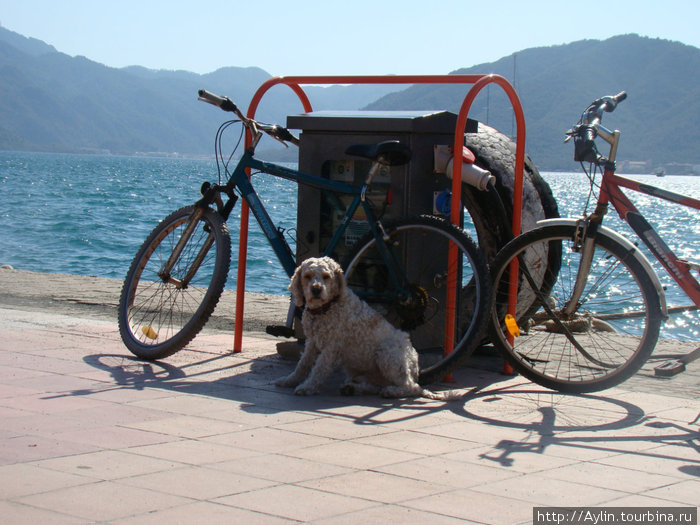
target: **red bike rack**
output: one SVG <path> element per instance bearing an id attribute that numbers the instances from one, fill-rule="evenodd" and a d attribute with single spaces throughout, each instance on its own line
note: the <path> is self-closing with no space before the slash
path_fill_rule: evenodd
<path id="1" fill-rule="evenodd" d="M 259 104 L 265 93 L 272 87 L 279 84 L 287 85 L 298 95 L 305 112 L 312 112 L 312 105 L 300 85 L 365 84 L 473 84 L 462 103 L 458 116 L 454 137 L 453 151 L 458 152 L 462 150 L 468 113 L 477 94 L 488 84 L 494 83 L 500 86 L 508 96 L 514 111 L 516 123 L 516 150 L 512 229 L 514 236 L 519 235 L 521 227 L 523 176 L 525 149 L 525 122 L 521 104 L 513 86 L 501 75 L 487 74 L 489 75 L 411 75 L 383 76 L 294 76 L 270 78 L 259 87 L 252 99 L 246 117 L 254 118 Z M 233 352 L 242 352 L 242 341 L 249 213 L 249 209 L 246 203 L 242 202 L 237 276 L 234 337 Z M 461 163 L 453 162 L 451 220 L 455 224 L 459 224 L 461 195 Z M 446 334 L 454 333 L 454 324 L 456 297 L 456 275 L 450 275 L 448 282 L 447 315 Z M 253 137 L 246 131 L 246 147 L 250 145 Z M 516 282 L 511 278 L 511 295 L 515 294 Z M 453 341 L 446 341 L 446 351 L 451 351 Z M 456 246 L 452 255 L 456 258 Z M 506 373 L 510 369 L 506 364 Z"/>

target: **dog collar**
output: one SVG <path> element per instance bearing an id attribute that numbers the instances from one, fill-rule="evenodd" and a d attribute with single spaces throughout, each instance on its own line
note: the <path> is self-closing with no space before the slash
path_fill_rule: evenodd
<path id="1" fill-rule="evenodd" d="M 333 304 L 339 301 L 341 295 L 337 295 L 328 302 L 316 308 L 310 308 L 306 307 L 306 311 L 312 315 L 321 315 L 327 313 Z"/>

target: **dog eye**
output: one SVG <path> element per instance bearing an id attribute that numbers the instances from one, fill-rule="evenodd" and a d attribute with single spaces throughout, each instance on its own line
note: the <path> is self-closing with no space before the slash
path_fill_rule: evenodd
<path id="1" fill-rule="evenodd" d="M 331 275 L 328 273 L 321 274 L 324 281 L 327 281 L 331 279 Z"/>

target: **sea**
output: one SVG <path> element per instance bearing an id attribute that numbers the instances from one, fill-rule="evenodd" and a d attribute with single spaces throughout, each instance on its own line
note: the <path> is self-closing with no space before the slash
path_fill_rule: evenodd
<path id="1" fill-rule="evenodd" d="M 31 271 L 95 276 L 123 279 L 137 250 L 150 231 L 169 213 L 197 200 L 202 181 L 219 181 L 214 159 L 200 159 L 16 152 L 0 152 L 0 264 Z M 632 200 L 680 257 L 700 261 L 700 212 L 635 193 Z M 254 220 L 251 217 L 246 278 L 246 290 L 271 294 L 285 294 L 288 283 L 287 277 Z M 286 231 L 293 243 L 296 220 L 296 183 L 262 174 L 257 174 L 254 181 L 263 202 L 274 221 Z M 541 173 L 552 189 L 562 216 L 582 216 L 588 194 L 589 181 L 581 171 L 568 173 Z M 649 175 L 628 175 L 633 178 L 679 193 L 700 199 L 700 177 L 671 175 L 660 177 Z M 700 341 L 700 315 L 696 311 L 672 316 L 663 329 L 662 337 Z M 240 206 L 236 206 L 229 221 L 232 243 L 232 264 L 227 287 L 235 287 Z M 666 291 L 668 305 L 690 305 L 689 299 L 653 260 Z M 631 239 L 637 238 L 612 210 L 606 219 L 606 224 Z"/>

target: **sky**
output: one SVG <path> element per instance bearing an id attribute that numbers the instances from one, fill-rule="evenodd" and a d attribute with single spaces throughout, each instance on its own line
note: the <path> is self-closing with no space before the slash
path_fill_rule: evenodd
<path id="1" fill-rule="evenodd" d="M 564 44 L 583 39 L 604 39 L 615 35 L 631 33 L 677 41 L 700 48 L 700 0 L 614 0 L 590 2 L 563 0 L 355 0 L 137 0 L 0 0 L 0 26 L 26 36 L 40 39 L 71 56 L 81 55 L 111 67 L 138 65 L 153 69 L 185 70 L 203 74 L 228 66 L 258 66 L 272 75 L 443 74 L 465 67 L 491 62 L 526 48 Z"/>

